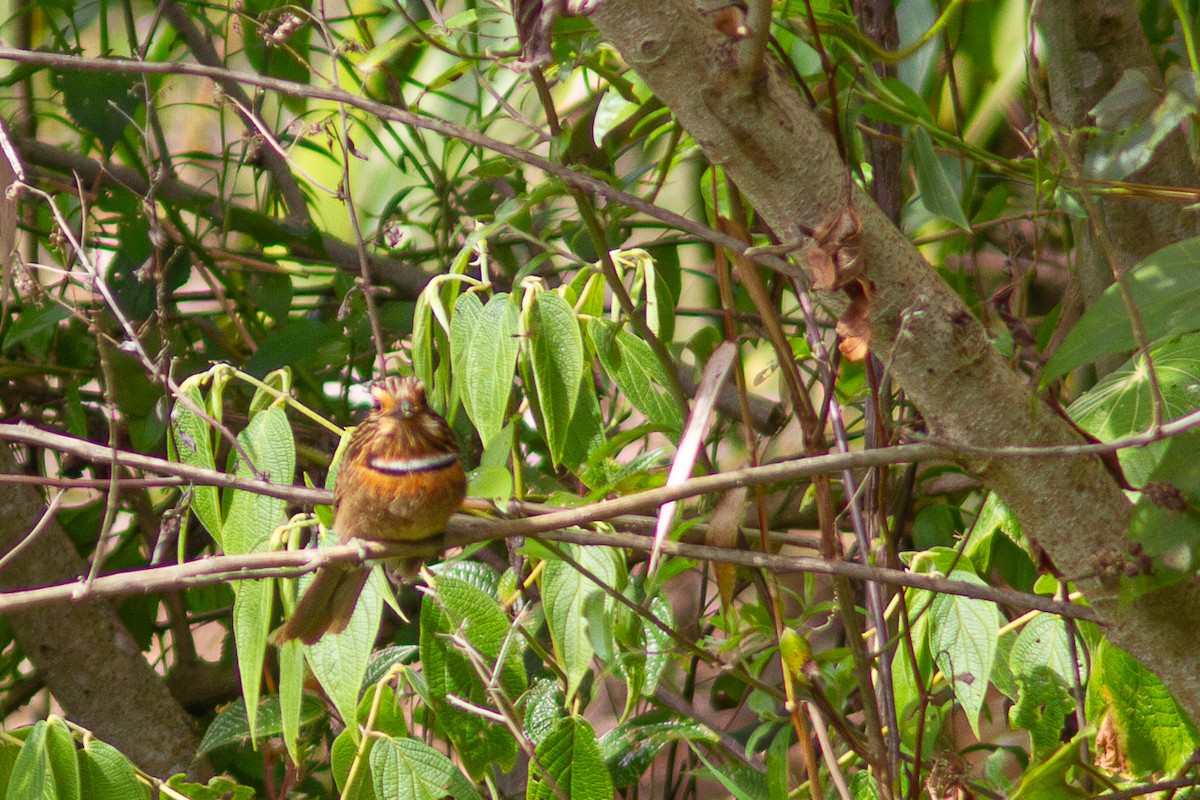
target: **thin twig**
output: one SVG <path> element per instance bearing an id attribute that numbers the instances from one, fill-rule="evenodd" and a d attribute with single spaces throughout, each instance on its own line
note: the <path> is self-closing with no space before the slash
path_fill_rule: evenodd
<path id="1" fill-rule="evenodd" d="M 616 532 L 561 529 L 554 523 L 574 517 L 578 509 L 569 509 L 531 519 L 499 521 L 457 518 L 449 529 L 446 543 L 432 542 L 388 544 L 362 541 L 353 544 L 298 550 L 210 557 L 178 565 L 134 570 L 98 577 L 89 588 L 78 582 L 0 593 L 0 614 L 56 603 L 133 595 L 241 580 L 268 578 L 293 578 L 334 563 L 357 564 L 401 555 L 427 557 L 435 555 L 447 544 L 457 546 L 536 533 L 544 539 L 575 544 L 620 547 L 649 552 L 653 546 L 652 537 Z M 1034 610 L 1094 622 L 1102 621 L 1093 609 L 1043 596 L 931 575 L 814 557 L 785 555 L 664 541 L 663 552 L 676 557 L 724 563 L 779 572 L 802 572 L 838 576 L 984 600 L 1012 607 Z"/>
<path id="2" fill-rule="evenodd" d="M 32 529 L 10 550 L 0 558 L 0 573 L 6 568 L 36 541 L 50 526 L 53 522 L 58 509 L 61 505 L 65 492 L 59 490 L 51 499 L 42 515 Z"/>
<path id="3" fill-rule="evenodd" d="M 263 160 L 271 173 L 276 185 L 287 206 L 291 223 L 304 228 L 311 228 L 312 224 L 303 191 L 295 179 L 283 154 L 267 147 L 263 152 Z M 221 60 L 212 43 L 196 26 L 188 14 L 178 3 L 168 0 L 164 3 L 163 14 L 187 43 L 190 51 L 196 59 L 215 69 L 220 69 Z M 264 133 L 267 129 L 254 110 L 253 102 L 242 88 L 243 81 L 231 75 L 215 79 L 225 93 L 230 98 L 249 128 Z"/>
<path id="4" fill-rule="evenodd" d="M 587 173 L 564 166 L 517 146 L 500 141 L 467 127 L 390 106 L 336 89 L 315 87 L 262 75 L 188 63 L 152 63 L 118 59 L 81 57 L 0 47 L 0 59 L 64 70 L 126 74 L 186 75 L 207 78 L 221 83 L 231 80 L 290 96 L 344 103 L 380 118 L 466 142 L 539 169 L 573 187 L 597 195 L 663 222 L 675 230 L 689 233 L 701 240 L 740 253 L 748 249 L 745 243 L 685 216 L 668 211 L 609 184 Z M 761 253 L 754 256 L 754 260 L 771 269 L 801 280 L 806 279 L 802 270 L 780 258 Z"/>
<path id="5" fill-rule="evenodd" d="M 582 524 L 657 507 L 660 503 L 746 486 L 790 482 L 810 475 L 923 461 L 949 461 L 969 455 L 1000 459 L 1079 457 L 1145 446 L 1200 427 L 1200 409 L 1163 425 L 1157 433 L 1151 431 L 1111 442 L 1029 447 L 1011 446 L 991 448 L 931 439 L 872 450 L 807 457 L 698 477 L 676 487 L 656 489 L 573 509 L 578 518 L 566 524 Z M 17 442 L 70 453 L 93 463 L 112 464 L 183 478 L 195 484 L 251 491 L 305 505 L 332 503 L 332 491 L 251 479 L 122 450 L 114 457 L 112 450 L 89 441 L 49 431 L 23 422 L 0 424 L 0 440 Z M 605 508 L 603 516 L 589 518 L 595 508 Z"/>

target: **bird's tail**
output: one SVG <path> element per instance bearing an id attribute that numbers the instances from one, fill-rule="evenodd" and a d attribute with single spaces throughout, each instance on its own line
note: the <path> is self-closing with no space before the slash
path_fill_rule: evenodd
<path id="1" fill-rule="evenodd" d="M 359 597 L 370 574 L 370 570 L 361 566 L 334 564 L 320 569 L 300 600 L 290 618 L 272 636 L 272 643 L 280 645 L 291 639 L 298 639 L 309 645 L 315 644 L 325 633 L 339 633 L 345 629 L 355 609 Z"/>

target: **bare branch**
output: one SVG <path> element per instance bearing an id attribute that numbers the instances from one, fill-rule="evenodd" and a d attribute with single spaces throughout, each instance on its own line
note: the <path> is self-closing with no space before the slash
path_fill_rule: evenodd
<path id="1" fill-rule="evenodd" d="M 81 582 L 0 593 L 0 614 L 49 604 L 142 594 L 240 580 L 294 577 L 333 563 L 359 563 L 399 556 L 432 556 L 443 548 L 442 542 L 391 544 L 367 542 L 301 550 L 211 557 L 179 565 L 128 571 L 97 578 L 89 587 Z M 662 551 L 671 556 L 718 562 L 777 572 L 804 572 L 834 575 L 986 600 L 1018 608 L 1030 609 L 1091 621 L 1098 621 L 1092 609 L 1037 595 L 928 575 L 805 556 L 781 555 L 668 541 L 663 543 Z M 585 545 L 603 545 L 649 552 L 653 549 L 653 537 L 619 532 L 544 529 L 549 521 L 571 517 L 573 509 L 528 519 L 505 521 L 474 520 L 453 526 L 444 546 L 460 546 L 495 539 L 536 533 L 547 540 Z"/>
<path id="2" fill-rule="evenodd" d="M 315 87 L 256 74 L 185 63 L 154 63 L 115 59 L 80 57 L 0 47 L 0 59 L 67 70 L 132 74 L 188 75 L 207 78 L 219 82 L 230 80 L 291 96 L 325 100 L 361 109 L 380 118 L 436 133 L 447 138 L 461 140 L 537 168 L 573 187 L 602 196 L 665 223 L 674 229 L 692 234 L 701 240 L 740 253 L 747 249 L 746 245 L 735 238 L 686 217 L 666 210 L 583 172 L 570 169 L 516 146 L 495 139 L 468 128 L 439 119 L 427 117 L 353 95 L 341 90 Z M 803 272 L 777 256 L 759 251 L 753 259 L 767 267 L 801 280 L 806 279 Z"/>

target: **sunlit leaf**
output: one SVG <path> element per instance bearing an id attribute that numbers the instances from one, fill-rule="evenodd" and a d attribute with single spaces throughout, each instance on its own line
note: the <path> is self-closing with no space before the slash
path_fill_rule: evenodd
<path id="1" fill-rule="evenodd" d="M 461 380 L 460 393 L 466 411 L 484 443 L 490 442 L 501 429 L 506 421 L 519 347 L 519 317 L 517 309 L 507 294 L 500 294 L 493 297 L 478 315 L 464 355 L 465 367 Z"/>
<path id="2" fill-rule="evenodd" d="M 1152 404 L 1149 367 L 1142 356 L 1138 355 L 1101 380 L 1069 407 L 1069 413 L 1079 426 L 1102 441 L 1112 441 L 1147 431 L 1150 427 Z M 1165 341 L 1153 348 L 1151 355 L 1164 403 L 1162 418 L 1164 423 L 1200 407 L 1200 333 Z M 1147 481 L 1168 447 L 1167 440 L 1118 451 L 1118 457 L 1126 478 L 1133 486 L 1141 486 Z"/>
<path id="3" fill-rule="evenodd" d="M 970 228 L 970 223 L 962 209 L 962 202 L 947 175 L 940 159 L 933 149 L 932 140 L 927 130 L 920 126 L 915 126 L 912 131 L 913 162 L 921 200 L 929 211 L 951 222 L 965 230 Z"/>
<path id="4" fill-rule="evenodd" d="M 633 405 L 653 423 L 677 435 L 683 428 L 683 412 L 666 389 L 667 380 L 662 374 L 661 363 L 655 358 L 649 345 L 642 339 L 606 320 L 592 319 L 588 321 L 588 332 L 603 368 Z"/>
<path id="5" fill-rule="evenodd" d="M 528 800 L 555 800 L 559 797 L 569 797 L 573 800 L 610 800 L 613 796 L 613 781 L 604 762 L 591 725 L 581 717 L 574 716 L 560 719 L 536 749 L 536 759 L 531 762 L 528 789 L 526 796 Z"/>
<path id="6" fill-rule="evenodd" d="M 376 796 L 382 800 L 444 800 L 447 796 L 457 800 L 479 800 L 479 796 L 471 784 L 445 755 L 416 740 L 404 738 L 383 737 L 375 742 L 370 753 L 371 770 Z"/>
<path id="7" fill-rule="evenodd" d="M 1200 236 L 1168 246 L 1146 257 L 1124 276 L 1133 302 L 1137 308 L 1147 338 L 1152 341 L 1171 335 L 1186 333 L 1200 329 L 1200 319 L 1195 312 L 1200 300 L 1200 271 L 1195 268 L 1200 261 Z M 1044 384 L 1082 365 L 1107 355 L 1132 350 L 1135 345 L 1132 324 L 1119 287 L 1114 284 L 1090 305 L 1047 362 L 1042 378 Z"/>
<path id="8" fill-rule="evenodd" d="M 593 604 L 600 608 L 610 609 L 612 600 L 605 595 L 602 588 L 566 562 L 555 558 L 546 561 L 541 584 L 545 614 L 559 663 L 567 678 L 567 698 L 574 696 L 584 676 L 590 669 L 595 650 L 592 639 L 606 634 L 601 630 L 589 630 L 597 623 L 610 628 L 612 620 L 610 615 L 593 615 L 588 612 Z M 612 548 L 564 546 L 563 550 L 584 566 L 604 585 L 619 589 L 622 575 Z"/>
<path id="9" fill-rule="evenodd" d="M 930 608 L 931 620 L 930 642 L 935 660 L 964 710 L 973 730 L 978 733 L 979 716 L 982 710 L 997 649 L 997 637 L 1002 618 L 994 604 L 988 601 L 941 593 L 935 598 Z M 956 570 L 950 574 L 949 578 L 983 585 L 983 581 L 972 573 Z"/>
<path id="10" fill-rule="evenodd" d="M 1200 743 L 1196 728 L 1185 716 L 1172 696 L 1158 679 L 1127 653 L 1104 641 L 1093 655 L 1093 672 L 1088 686 L 1087 709 L 1088 719 L 1100 720 L 1106 713 L 1112 716 L 1131 767 L 1139 773 L 1170 772 L 1180 768 L 1190 757 Z"/>
<path id="11" fill-rule="evenodd" d="M 79 753 L 81 780 L 81 795 L 88 800 L 150 800 L 150 788 L 139 781 L 133 764 L 115 748 L 97 739 L 89 739 Z"/>
<path id="12" fill-rule="evenodd" d="M 530 356 L 533 375 L 547 441 L 554 463 L 561 463 L 583 376 L 583 344 L 578 323 L 571 308 L 557 292 L 541 291 L 535 298 L 529 317 Z"/>

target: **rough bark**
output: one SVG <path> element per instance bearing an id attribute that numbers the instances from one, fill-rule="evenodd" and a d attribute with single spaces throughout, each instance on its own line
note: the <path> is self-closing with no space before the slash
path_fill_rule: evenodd
<path id="1" fill-rule="evenodd" d="M 47 606 L 8 615 L 18 642 L 70 719 L 121 751 L 143 770 L 164 778 L 192 767 L 199 742 L 190 719 L 172 697 L 161 677 L 155 673 L 110 605 L 99 601 L 80 604 Z M 78 579 L 88 568 L 61 527 L 53 521 L 37 540 L 0 574 L 0 590 L 52 585 Z M 8 552 L 24 538 L 43 515 L 45 505 L 38 491 L 26 485 L 0 484 L 0 552 Z M 16 466 L 7 444 L 0 447 L 0 472 L 12 473 Z"/>
<path id="2" fill-rule="evenodd" d="M 847 179 L 833 139 L 774 63 L 763 76 L 739 75 L 734 44 L 683 0 L 606 0 L 592 18 L 601 32 L 668 105 L 714 163 L 723 167 L 774 231 L 788 240 L 832 217 L 847 204 Z M 1055 412 L 1034 398 L 1026 384 L 991 347 L 983 329 L 966 306 L 872 201 L 855 189 L 852 202 L 863 223 L 862 257 L 874 288 L 871 327 L 873 349 L 922 412 L 934 437 L 975 447 L 1074 444 L 1077 436 Z M 1107 636 L 1157 673 L 1194 718 L 1200 719 L 1200 651 L 1193 647 L 1188 632 L 1200 629 L 1200 590 L 1182 584 L 1118 609 L 1114 586 L 1100 580 L 1103 556 L 1125 553 L 1124 536 L 1130 504 L 1097 458 L 964 459 L 964 465 L 987 483 L 1018 515 L 1027 534 L 1044 547 L 1060 570 L 1083 589 L 1104 620 Z"/>

